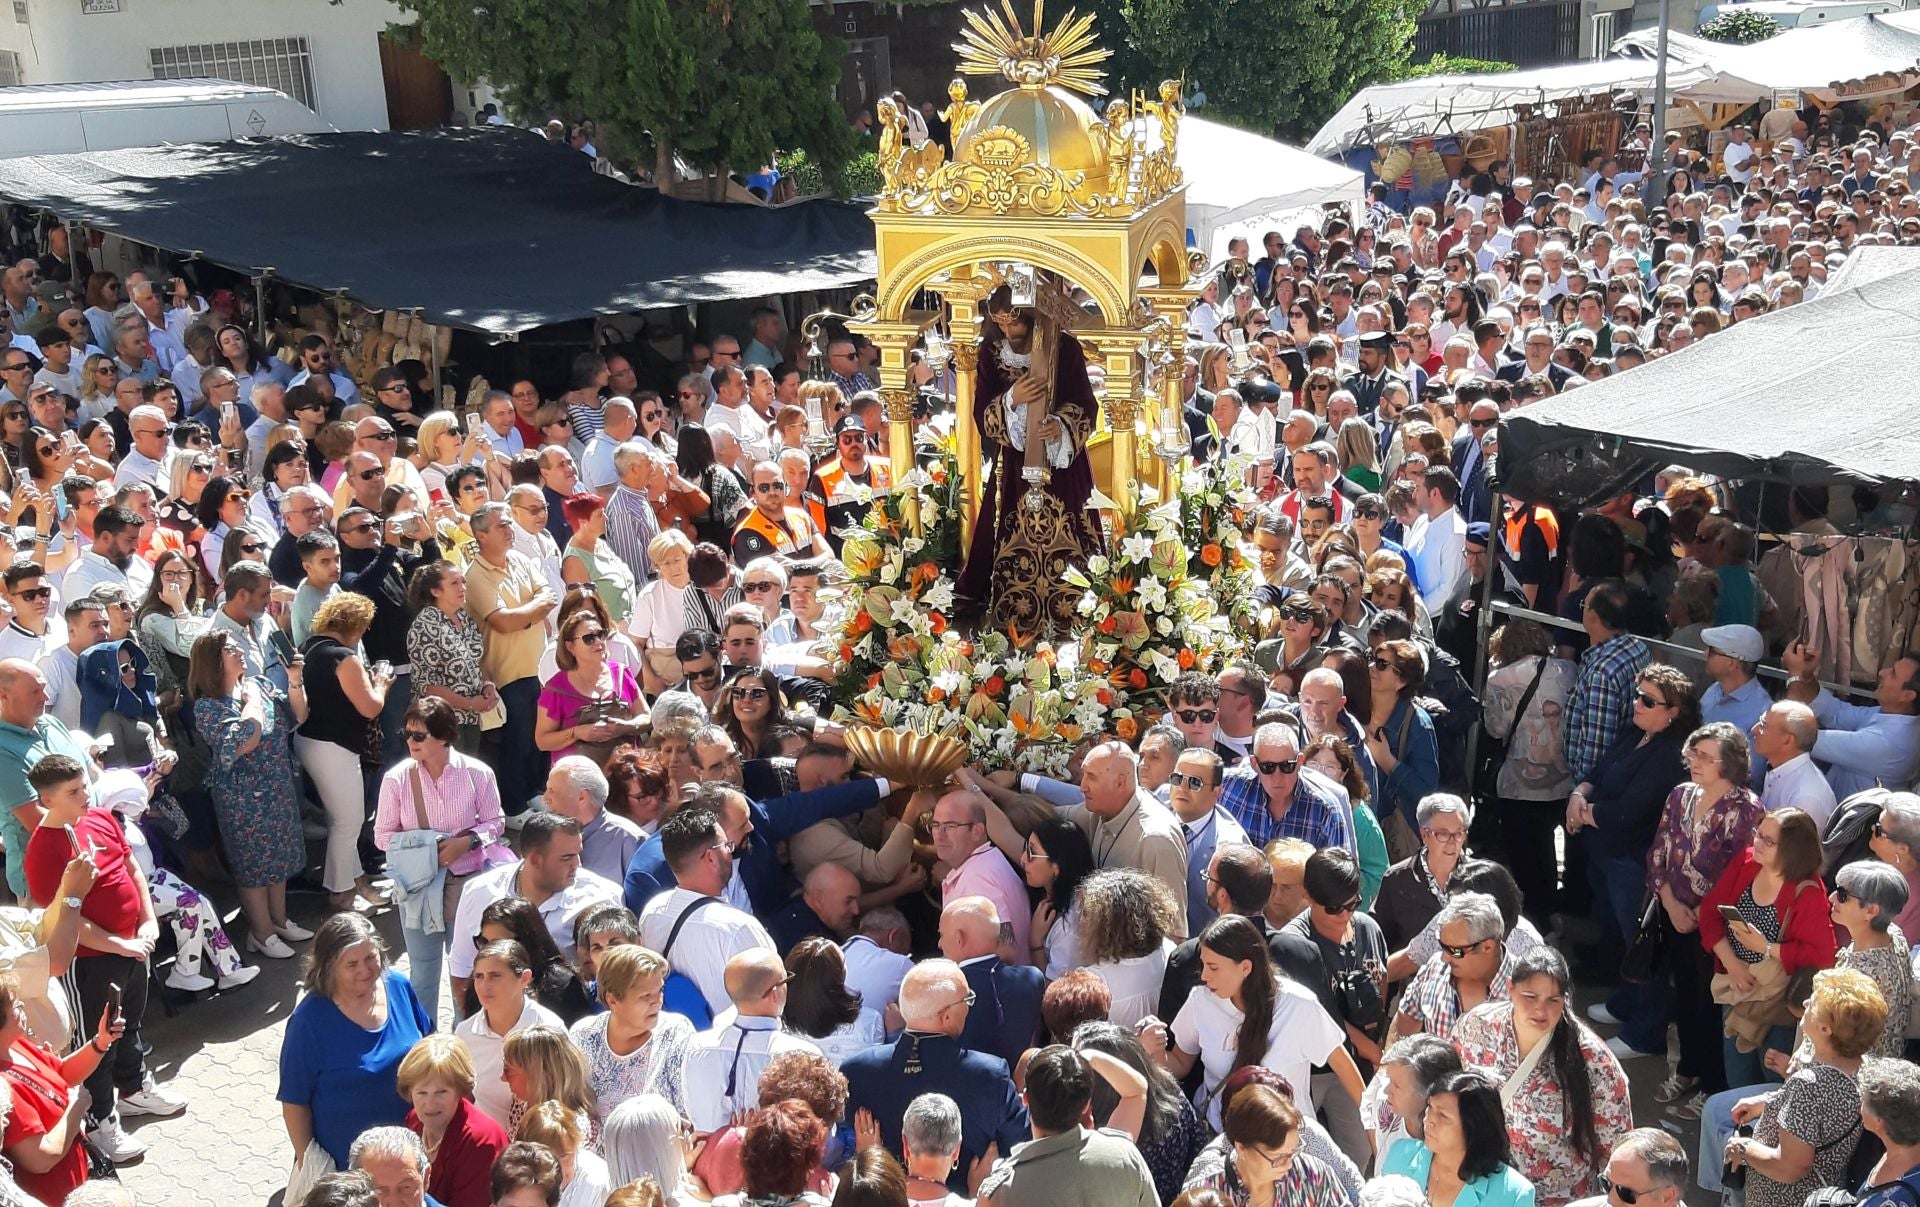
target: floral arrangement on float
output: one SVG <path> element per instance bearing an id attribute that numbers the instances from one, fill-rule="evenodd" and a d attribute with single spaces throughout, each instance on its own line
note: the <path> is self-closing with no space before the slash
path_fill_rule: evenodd
<path id="1" fill-rule="evenodd" d="M 1242 453 L 1197 464 L 1186 463 L 1180 472 L 1181 536 L 1189 552 L 1188 573 L 1205 584 L 1204 591 L 1217 610 L 1224 613 L 1231 630 L 1243 645 L 1253 641 L 1257 620 L 1252 594 L 1258 583 L 1255 569 L 1242 551 L 1250 536 L 1249 527 L 1260 508 L 1258 496 L 1248 482 L 1248 473 L 1254 459 Z"/>
<path id="2" fill-rule="evenodd" d="M 1168 691 L 1180 674 L 1193 670 L 1215 674 L 1245 647 L 1232 619 L 1234 597 L 1214 594 L 1235 589 L 1245 603 L 1244 561 L 1237 549 L 1238 532 L 1220 519 L 1231 514 L 1227 491 L 1216 489 L 1210 493 L 1220 501 L 1208 504 L 1206 490 L 1194 497 L 1183 480 L 1181 496 L 1163 503 L 1154 489 L 1135 481 L 1124 507 L 1096 491 L 1095 504 L 1109 511 L 1108 554 L 1092 557 L 1085 572 L 1070 570 L 1066 580 L 1084 592 L 1076 610 L 1088 626 L 1081 640 L 1080 665 L 1109 684 L 1140 721 L 1155 719 L 1167 709 Z M 1116 724 L 1113 730 L 1124 738 L 1136 736 Z M 1225 614 L 1216 605 L 1216 599 L 1230 606 Z M 1202 509 L 1210 511 L 1210 518 L 1197 518 Z"/>
<path id="3" fill-rule="evenodd" d="M 951 440 L 938 443 L 929 462 L 907 474 L 892 492 L 876 498 L 861 526 L 843 532 L 842 558 L 848 576 L 845 618 L 836 649 L 835 721 L 953 736 L 968 745 L 971 760 L 990 769 L 1011 766 L 1050 775 L 1062 775 L 1073 746 L 1086 734 L 1107 731 L 1137 735 L 1142 724 L 1117 686 L 1077 669 L 1074 645 L 1060 646 L 1017 631 L 967 636 L 950 627 L 956 587 L 952 572 L 961 562 L 959 471 Z"/>

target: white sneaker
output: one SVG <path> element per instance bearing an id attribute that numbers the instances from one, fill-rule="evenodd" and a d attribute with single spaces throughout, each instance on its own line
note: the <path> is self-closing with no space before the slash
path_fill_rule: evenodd
<path id="1" fill-rule="evenodd" d="M 148 1146 L 122 1129 L 116 1116 L 110 1116 L 88 1131 L 87 1137 L 106 1156 L 117 1165 L 136 1161 L 145 1155 Z"/>
<path id="2" fill-rule="evenodd" d="M 176 963 L 170 971 L 164 982 L 168 988 L 186 992 L 198 992 L 214 987 L 214 980 L 198 973 L 186 972 Z"/>
<path id="3" fill-rule="evenodd" d="M 217 987 L 222 990 L 234 989 L 244 985 L 255 979 L 260 974 L 260 966 L 241 965 L 231 973 L 222 975 L 217 980 Z"/>
<path id="4" fill-rule="evenodd" d="M 248 935 L 246 945 L 249 951 L 272 959 L 290 959 L 296 954 L 276 932 L 263 940 Z"/>
<path id="5" fill-rule="evenodd" d="M 120 1096 L 118 1103 L 119 1115 L 131 1117 L 151 1116 L 164 1118 L 179 1115 L 187 1109 L 188 1103 L 185 1099 L 160 1088 L 149 1078 L 143 1088 L 133 1094 Z"/>
<path id="6" fill-rule="evenodd" d="M 276 933 L 280 938 L 289 942 L 300 942 L 313 938 L 314 932 L 303 927 L 289 920 L 284 926 L 276 927 Z"/>
<path id="7" fill-rule="evenodd" d="M 1622 1020 L 1612 1014 L 1604 1002 L 1595 1002 L 1587 1008 L 1586 1014 L 1592 1021 L 1609 1026 L 1622 1026 Z"/>
<path id="8" fill-rule="evenodd" d="M 1624 1061 L 1666 1056 L 1664 1052 L 1642 1052 L 1633 1048 L 1620 1038 L 1616 1036 L 1607 1041 L 1607 1047 L 1619 1060 Z"/>

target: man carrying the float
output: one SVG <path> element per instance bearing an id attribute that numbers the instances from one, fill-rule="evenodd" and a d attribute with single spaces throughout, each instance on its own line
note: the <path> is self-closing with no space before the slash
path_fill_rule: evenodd
<path id="1" fill-rule="evenodd" d="M 979 431 L 997 447 L 958 592 L 995 629 L 1029 636 L 1048 630 L 1063 635 L 1071 631 L 1080 592 L 1064 581 L 1068 566 L 1081 567 L 1104 547 L 1098 514 L 1088 507 L 1094 484 L 1085 448 L 1099 416 L 1081 346 L 1065 329 L 1072 320 L 1072 304 L 1057 284 L 1036 273 L 1033 300 L 1016 299 L 1013 286 L 1002 284 L 987 299 L 988 332 L 979 352 L 974 412 Z"/>

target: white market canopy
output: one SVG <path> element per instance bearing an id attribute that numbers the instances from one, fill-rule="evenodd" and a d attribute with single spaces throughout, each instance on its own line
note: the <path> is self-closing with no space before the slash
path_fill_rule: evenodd
<path id="1" fill-rule="evenodd" d="M 1745 46 L 1717 43 L 1676 32 L 1669 36 L 1669 60 L 1753 86 L 1756 100 L 1773 93 L 1802 92 L 1818 94 L 1825 100 L 1898 91 L 1910 85 L 1920 68 L 1920 13 L 1865 16 L 1787 30 L 1769 39 Z M 1641 30 L 1617 40 L 1614 49 L 1638 51 L 1651 58 L 1657 37 L 1656 30 Z M 1684 86 L 1674 86 L 1674 94 L 1701 101 L 1739 98 L 1696 94 Z"/>
<path id="2" fill-rule="evenodd" d="M 1366 194 L 1362 173 L 1287 145 L 1239 129 L 1189 116 L 1180 121 L 1177 160 L 1187 182 L 1186 203 L 1187 224 L 1195 247 L 1211 251 L 1222 228 L 1266 221 L 1277 223 L 1285 216 L 1329 202 L 1360 203 Z M 1148 141 L 1158 144 L 1157 122 Z"/>
<path id="3" fill-rule="evenodd" d="M 1655 79 L 1655 62 L 1639 59 L 1608 59 L 1514 72 L 1437 76 L 1371 86 L 1354 95 L 1316 134 L 1305 149 L 1314 156 L 1337 157 L 1358 145 L 1455 136 L 1512 122 L 1514 105 L 1546 103 L 1610 92 L 1652 93 Z M 1716 73 L 1710 66 L 1685 63 L 1669 55 L 1669 89 L 1677 92 L 1713 83 Z"/>

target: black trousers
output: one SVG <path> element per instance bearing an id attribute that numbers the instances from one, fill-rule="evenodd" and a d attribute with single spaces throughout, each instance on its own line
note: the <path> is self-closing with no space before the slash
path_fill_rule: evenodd
<path id="1" fill-rule="evenodd" d="M 1711 1094 L 1728 1088 L 1722 1048 L 1723 1022 L 1721 1008 L 1710 997 L 1714 959 L 1703 947 L 1698 933 L 1679 934 L 1664 909 L 1659 913 L 1664 933 L 1664 948 L 1660 976 L 1662 985 L 1669 989 L 1668 1004 L 1678 1032 L 1679 1047 L 1678 1072 L 1681 1077 L 1700 1078 L 1704 1092 Z"/>
<path id="2" fill-rule="evenodd" d="M 1511 872 L 1522 895 L 1523 913 L 1544 933 L 1551 928 L 1551 916 L 1560 906 L 1561 895 L 1554 836 L 1565 820 L 1565 802 L 1493 798 L 1483 803 L 1474 821 L 1472 841 L 1476 855 L 1497 860 Z"/>
<path id="3" fill-rule="evenodd" d="M 85 1083 L 93 1098 L 88 1117 L 96 1122 L 106 1119 L 116 1110 L 117 1090 L 133 1094 L 144 1085 L 146 1070 L 139 1048 L 142 1020 L 148 1001 L 149 973 L 146 961 L 118 955 L 80 955 L 73 961 L 73 973 L 80 1003 L 77 1029 L 88 1043 L 97 1035 L 101 1015 L 109 996 L 109 985 L 118 985 L 121 991 L 121 1008 L 127 1027 Z"/>

